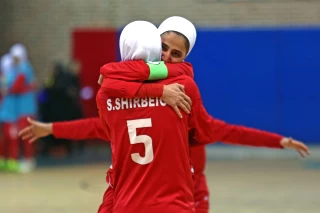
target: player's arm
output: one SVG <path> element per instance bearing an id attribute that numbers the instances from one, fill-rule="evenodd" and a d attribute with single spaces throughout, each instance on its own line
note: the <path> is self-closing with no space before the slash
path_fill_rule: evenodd
<path id="1" fill-rule="evenodd" d="M 173 108 L 179 117 L 182 117 L 179 108 L 186 112 L 186 113 L 190 113 L 191 107 L 191 99 L 185 94 L 184 90 L 184 86 L 176 83 L 168 85 L 165 85 L 157 83 L 130 82 L 114 79 L 105 78 L 101 86 L 106 94 L 111 97 L 135 98 L 136 97 L 140 98 L 151 97 L 159 97 L 167 104 Z"/>
<path id="2" fill-rule="evenodd" d="M 108 136 L 104 131 L 101 124 L 99 117 L 95 117 L 97 118 L 91 118 L 75 120 L 71 121 L 59 122 L 54 122 L 52 127 L 53 131 L 53 135 L 57 138 L 63 138 L 75 140 L 96 139 L 100 139 L 105 141 L 109 141 L 110 140 Z"/>
<path id="3" fill-rule="evenodd" d="M 17 76 L 13 84 L 9 89 L 8 92 L 12 94 L 21 94 L 26 93 L 34 89 L 35 89 L 35 84 L 34 82 L 30 83 L 28 83 L 26 79 L 34 79 L 33 70 L 32 66 L 29 64 L 30 65 L 25 65 L 19 69 L 21 69 L 21 71 Z"/>
<path id="4" fill-rule="evenodd" d="M 45 123 L 33 120 L 28 117 L 28 121 L 30 125 L 19 132 L 19 136 L 24 140 L 28 140 L 29 142 L 33 142 L 38 139 L 52 134 L 57 138 L 74 140 L 97 139 L 101 139 L 109 142 L 109 138 L 103 129 L 99 118 L 80 119 L 78 120 L 61 122 Z"/>
<path id="5" fill-rule="evenodd" d="M 129 82 L 121 80 L 105 78 L 103 82 L 102 86 L 107 95 L 111 97 L 136 98 L 135 97 L 143 98 L 146 97 L 161 97 L 163 96 L 163 92 L 166 92 L 167 86 L 157 83 L 151 83 L 133 82 Z"/>
<path id="6" fill-rule="evenodd" d="M 24 66 L 20 68 L 22 69 L 21 72 L 19 72 L 12 85 L 9 89 L 8 92 L 12 94 L 21 94 L 26 93 L 34 89 L 35 89 L 35 84 L 34 82 L 30 83 L 28 83 L 26 79 L 34 79 L 33 73 L 33 69 L 31 65 L 24 65 Z"/>
<path id="7" fill-rule="evenodd" d="M 191 110 L 190 120 L 189 124 L 191 129 L 190 130 L 193 137 L 198 143 L 207 144 L 205 143 L 221 142 L 229 144 L 240 145 L 253 146 L 257 147 L 280 148 L 288 148 L 295 149 L 302 157 L 306 154 L 309 154 L 309 151 L 306 145 L 298 141 L 287 138 L 277 134 L 264 131 L 252 128 L 236 125 L 229 124 L 221 120 L 216 119 L 210 116 L 206 111 L 202 103 L 201 97 L 198 89 L 195 83 L 191 84 L 191 88 L 194 94 L 190 96 L 193 102 L 193 106 Z"/>
<path id="8" fill-rule="evenodd" d="M 107 81 L 103 83 L 105 89 L 110 97 L 123 97 L 127 98 L 142 97 L 161 97 L 167 94 L 170 87 L 158 84 L 143 84 L 137 81 L 153 80 L 162 79 L 169 77 L 169 78 L 181 75 L 186 75 L 193 78 L 193 69 L 191 64 L 186 62 L 170 64 L 171 63 L 164 64 L 164 62 L 152 63 L 145 63 L 143 60 L 133 61 L 117 62 L 109 63 L 103 66 L 100 70 L 101 75 L 107 79 L 98 78 L 101 85 L 103 81 Z M 181 88 L 181 86 L 176 85 L 171 87 Z"/>
<path id="9" fill-rule="evenodd" d="M 12 86 L 10 87 L 9 92 L 9 93 L 14 94 L 22 94 L 27 92 L 33 89 L 34 87 L 34 85 L 33 84 L 29 85 L 26 83 L 26 78 L 24 74 L 19 74 L 16 78 Z"/>
<path id="10" fill-rule="evenodd" d="M 100 76 L 98 83 L 103 85 L 107 94 L 111 97 L 118 97 L 131 98 L 138 97 L 142 98 L 147 97 L 159 97 L 170 106 L 173 107 L 179 117 L 182 117 L 179 108 L 188 113 L 191 107 L 190 97 L 185 96 L 183 86 L 178 84 L 164 85 L 148 83 L 147 85 L 137 81 L 163 79 L 169 77 L 169 78 L 181 75 L 186 75 L 193 78 L 193 69 L 191 64 L 187 62 L 170 64 L 171 63 L 164 64 L 164 62 L 154 63 L 146 63 L 141 60 L 137 61 L 130 61 L 106 64 L 100 69 L 100 73 L 105 76 Z"/>
<path id="11" fill-rule="evenodd" d="M 185 75 L 189 76 L 193 78 L 193 69 L 191 64 L 186 62 L 176 63 L 164 63 L 163 61 L 159 62 L 154 62 L 146 63 L 142 60 L 137 60 L 135 61 L 113 62 L 105 65 L 100 68 L 100 73 L 103 77 L 108 78 L 117 79 L 127 81 L 140 81 L 153 80 L 157 80 L 174 77 L 181 75 Z"/>

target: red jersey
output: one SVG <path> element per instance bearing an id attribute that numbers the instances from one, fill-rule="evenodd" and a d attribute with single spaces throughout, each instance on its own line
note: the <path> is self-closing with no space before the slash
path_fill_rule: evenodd
<path id="1" fill-rule="evenodd" d="M 97 103 L 100 115 L 108 128 L 110 133 L 112 152 L 112 158 L 115 182 L 114 183 L 114 213 L 120 212 L 133 213 L 164 213 L 178 212 L 185 213 L 194 212 L 194 200 L 193 191 L 194 187 L 189 156 L 188 131 L 188 115 L 182 119 L 178 118 L 173 110 L 158 98 L 140 98 L 130 99 L 109 97 L 104 90 L 103 84 L 97 95 Z M 172 79 L 164 80 L 163 83 L 168 83 L 177 82 L 186 84 L 187 78 L 183 77 L 176 82 Z"/>
<path id="2" fill-rule="evenodd" d="M 109 137 L 105 131 L 102 127 L 100 117 L 95 117 L 97 118 L 90 118 L 74 120 L 70 121 L 58 122 L 53 122 L 52 128 L 53 134 L 56 138 L 75 140 L 97 139 L 100 139 L 106 141 L 110 141 Z"/>
<path id="3" fill-rule="evenodd" d="M 143 84 L 142 81 L 152 80 L 156 80 L 175 77 L 178 76 L 185 75 L 189 76 L 193 78 L 194 76 L 193 72 L 193 68 L 191 64 L 186 62 L 176 63 L 164 63 L 148 64 L 141 60 L 134 61 L 129 61 L 109 63 L 105 65 L 100 68 L 100 74 L 104 76 L 105 86 L 106 84 L 105 91 L 112 95 L 116 93 L 115 97 L 126 97 L 130 98 L 135 97 L 161 97 L 163 90 L 163 85 L 159 84 Z M 165 74 L 159 74 L 159 70 L 165 71 Z"/>
<path id="4" fill-rule="evenodd" d="M 143 84 L 135 81 L 142 81 L 148 79 L 152 72 L 157 71 L 157 65 L 151 66 L 150 67 L 143 61 L 128 61 L 126 62 L 106 64 L 100 70 L 100 74 L 108 78 L 104 79 L 106 85 L 105 89 L 108 94 L 120 97 L 126 97 L 130 98 L 137 97 L 162 97 L 163 86 L 159 84 Z M 190 147 L 190 152 L 191 162 L 194 169 L 195 184 L 194 195 L 196 206 L 196 210 L 198 213 L 200 207 L 203 202 L 207 202 L 209 191 L 205 179 L 204 174 L 206 159 L 205 150 L 205 146 L 197 146 L 195 147 Z M 168 70 L 168 78 L 181 75 L 186 75 L 193 78 L 194 76 L 191 63 L 166 63 Z"/>
<path id="5" fill-rule="evenodd" d="M 163 63 L 163 62 L 148 64 L 142 60 L 132 60 L 134 61 L 115 62 L 109 63 L 105 65 L 100 68 L 100 74 L 107 78 L 122 80 L 127 81 L 138 81 L 155 80 L 159 79 L 170 78 L 185 75 L 189 76 L 193 78 L 194 76 L 193 72 L 193 68 L 191 64 L 187 62 L 175 63 Z M 157 74 L 161 68 L 164 69 L 165 74 L 163 75 Z"/>
<path id="6" fill-rule="evenodd" d="M 110 97 L 104 90 L 105 85 L 98 91 L 97 102 L 100 114 L 107 129 L 110 133 L 115 182 L 115 195 L 114 212 L 193 212 L 193 182 L 191 176 L 189 158 L 188 130 L 191 129 L 193 137 L 196 141 L 204 144 L 219 141 L 236 144 L 281 148 L 280 143 L 281 136 L 274 134 L 239 126 L 227 124 L 208 115 L 202 104 L 200 94 L 195 83 L 190 77 L 182 76 L 176 78 L 168 79 L 159 82 L 166 84 L 179 83 L 185 86 L 186 93 L 192 100 L 192 110 L 188 117 L 185 113 L 182 119 L 178 118 L 172 109 L 156 98 L 132 99 Z"/>

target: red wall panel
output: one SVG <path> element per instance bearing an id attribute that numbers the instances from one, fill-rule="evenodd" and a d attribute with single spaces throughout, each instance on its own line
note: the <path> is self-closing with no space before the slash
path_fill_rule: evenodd
<path id="1" fill-rule="evenodd" d="M 72 54 L 73 58 L 77 60 L 81 63 L 80 80 L 82 90 L 81 94 L 82 98 L 82 107 L 85 117 L 90 117 L 97 116 L 97 109 L 95 100 L 96 94 L 99 88 L 97 82 L 99 74 L 99 70 L 101 66 L 109 62 L 117 61 L 117 50 L 118 46 L 117 35 L 117 31 L 114 29 L 75 29 L 72 33 Z"/>

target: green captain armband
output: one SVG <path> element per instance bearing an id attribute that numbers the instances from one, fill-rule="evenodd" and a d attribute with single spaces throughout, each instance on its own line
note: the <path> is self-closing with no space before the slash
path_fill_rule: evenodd
<path id="1" fill-rule="evenodd" d="M 150 74 L 148 80 L 158 80 L 167 78 L 168 74 L 168 70 L 167 67 L 163 61 L 159 61 L 161 62 L 147 62 L 147 66 L 148 65 L 150 70 Z"/>

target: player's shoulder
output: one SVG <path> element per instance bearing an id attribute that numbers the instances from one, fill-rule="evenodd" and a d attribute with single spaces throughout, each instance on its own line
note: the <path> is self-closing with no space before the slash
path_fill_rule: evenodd
<path id="1" fill-rule="evenodd" d="M 109 62 L 103 65 L 100 69 L 102 68 L 115 66 L 120 65 L 134 65 L 147 64 L 142 60 L 130 60 L 126 61 L 121 61 L 113 62 Z"/>
<path id="2" fill-rule="evenodd" d="M 197 87 L 197 86 L 193 78 L 189 76 L 185 75 L 180 75 L 182 76 L 179 76 L 163 80 L 158 83 L 167 84 L 169 84 L 178 83 L 185 86 L 185 87 L 189 87 L 192 88 Z"/>
<path id="3" fill-rule="evenodd" d="M 195 98 L 199 96 L 200 96 L 199 90 L 197 85 L 193 78 L 192 78 L 188 76 L 184 76 L 184 78 L 181 83 L 181 84 L 185 86 L 184 87 L 186 94 L 193 98 Z"/>
<path id="4" fill-rule="evenodd" d="M 163 80 L 159 82 L 159 83 L 167 85 L 170 84 L 177 83 L 183 85 L 185 90 L 185 93 L 192 98 L 198 97 L 199 95 L 199 91 L 198 87 L 195 82 L 194 79 L 189 76 L 184 75 L 180 75 L 182 76 L 179 76 L 168 79 Z"/>

